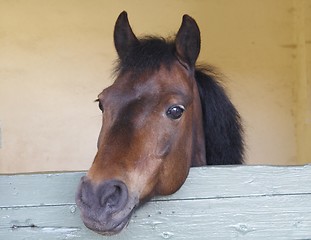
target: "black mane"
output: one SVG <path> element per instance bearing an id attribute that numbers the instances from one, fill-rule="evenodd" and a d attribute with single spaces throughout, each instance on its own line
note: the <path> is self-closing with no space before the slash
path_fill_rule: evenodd
<path id="1" fill-rule="evenodd" d="M 218 165 L 239 164 L 243 163 L 244 144 L 242 135 L 243 131 L 239 114 L 227 96 L 224 89 L 219 82 L 219 78 L 212 69 L 208 66 L 204 68 L 200 67 L 196 67 L 195 72 L 195 77 L 199 91 L 202 106 L 204 130 L 205 134 L 206 152 L 206 165 Z M 148 37 L 141 39 L 128 50 L 126 56 L 119 61 L 115 72 L 119 74 L 126 71 L 130 71 L 137 74 L 149 71 L 153 72 L 159 69 L 161 65 L 165 66 L 169 69 L 176 60 L 175 47 L 174 41 L 156 37 Z"/>
<path id="2" fill-rule="evenodd" d="M 243 137 L 243 130 L 239 113 L 237 111 L 226 94 L 224 89 L 217 80 L 217 75 L 213 70 L 208 67 L 204 68 L 198 68 L 195 72 L 195 77 L 199 91 L 201 101 L 203 116 L 203 122 L 205 135 L 206 155 L 206 159 L 207 165 L 220 165 L 239 164 L 243 163 L 244 146 Z"/>

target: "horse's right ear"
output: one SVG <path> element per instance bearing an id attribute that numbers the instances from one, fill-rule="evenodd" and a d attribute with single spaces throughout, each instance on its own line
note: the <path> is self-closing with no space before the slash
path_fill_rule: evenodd
<path id="1" fill-rule="evenodd" d="M 115 47 L 120 59 L 123 60 L 130 47 L 134 44 L 138 42 L 137 38 L 134 34 L 130 26 L 127 15 L 127 12 L 123 11 L 119 16 L 116 22 L 114 30 L 114 41 Z"/>
<path id="2" fill-rule="evenodd" d="M 182 62 L 187 65 L 190 69 L 194 69 L 196 60 L 197 60 L 200 50 L 200 31 L 198 26 L 194 19 L 187 15 L 183 16 L 182 24 L 176 36 L 175 43 L 177 58 Z"/>

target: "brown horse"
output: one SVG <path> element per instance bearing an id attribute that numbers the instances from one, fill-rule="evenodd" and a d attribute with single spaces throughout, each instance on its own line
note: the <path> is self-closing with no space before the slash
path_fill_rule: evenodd
<path id="1" fill-rule="evenodd" d="M 98 141 L 98 150 L 93 163 L 86 176 L 82 178 L 76 197 L 76 202 L 80 209 L 82 218 L 87 227 L 101 234 L 115 234 L 122 230 L 127 224 L 134 209 L 155 195 L 166 195 L 171 194 L 178 190 L 184 182 L 191 166 L 197 166 L 221 164 L 241 164 L 243 157 L 243 146 L 242 131 L 239 115 L 221 87 L 216 80 L 217 75 L 206 69 L 199 69 L 194 67 L 200 51 L 200 31 L 195 21 L 187 15 L 183 16 L 182 24 L 174 40 L 167 40 L 150 36 L 139 40 L 134 34 L 129 24 L 126 12 L 122 12 L 117 19 L 114 32 L 114 39 L 115 47 L 119 57 L 119 62 L 116 72 L 116 79 L 113 85 L 102 91 L 98 97 L 99 107 L 102 112 L 102 127 Z"/>

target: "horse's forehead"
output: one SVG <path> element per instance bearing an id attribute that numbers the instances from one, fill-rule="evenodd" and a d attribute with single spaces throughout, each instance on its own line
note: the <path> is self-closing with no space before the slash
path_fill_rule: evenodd
<path id="1" fill-rule="evenodd" d="M 192 88 L 193 80 L 189 76 L 186 70 L 182 67 L 177 65 L 173 65 L 172 67 L 168 68 L 164 66 L 160 67 L 160 69 L 153 71 L 147 71 L 143 73 L 139 74 L 128 72 L 119 76 L 113 85 L 112 85 L 110 90 L 118 92 L 123 95 L 133 95 L 134 97 L 138 97 L 141 95 L 156 94 L 168 92 L 180 92 L 184 95 L 188 95 Z"/>

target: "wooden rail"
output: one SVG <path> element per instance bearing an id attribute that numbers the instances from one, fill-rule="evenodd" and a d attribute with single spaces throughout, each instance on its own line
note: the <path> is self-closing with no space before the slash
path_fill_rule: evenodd
<path id="1" fill-rule="evenodd" d="M 140 240 L 165 239 L 223 239 L 227 240 L 234 239 L 267 239 L 271 240 L 282 239 L 311 239 L 311 165 L 290 167 L 250 166 L 192 168 L 186 182 L 178 192 L 170 196 L 164 197 L 156 197 L 135 212 L 129 224 L 120 234 L 110 237 L 104 237 L 85 228 L 81 220 L 74 201 L 75 192 L 80 178 L 85 173 L 79 172 L 7 175 L 0 175 L 0 240 L 36 239 L 86 239 L 90 240 L 117 239 L 121 240 L 130 239 Z"/>

